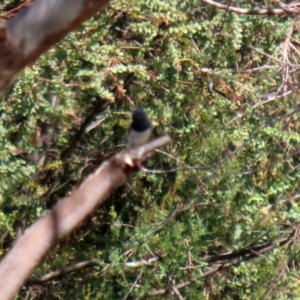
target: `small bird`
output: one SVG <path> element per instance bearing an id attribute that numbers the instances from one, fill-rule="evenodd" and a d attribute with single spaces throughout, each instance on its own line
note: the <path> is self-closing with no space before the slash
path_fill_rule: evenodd
<path id="1" fill-rule="evenodd" d="M 148 140 L 151 134 L 152 130 L 152 125 L 150 120 L 148 119 L 147 114 L 143 108 L 137 108 L 133 111 L 132 116 L 132 122 L 129 131 L 127 146 L 127 150 L 132 149 L 142 145 Z"/>

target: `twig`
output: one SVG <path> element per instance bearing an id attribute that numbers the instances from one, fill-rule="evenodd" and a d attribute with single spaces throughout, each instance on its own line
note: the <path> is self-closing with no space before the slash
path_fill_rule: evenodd
<path id="1" fill-rule="evenodd" d="M 176 285 L 175 279 L 170 278 L 172 287 L 172 289 L 177 296 L 179 300 L 184 300 L 184 299 L 180 293 Z"/>
<path id="2" fill-rule="evenodd" d="M 126 300 L 134 287 L 140 278 L 143 272 L 144 271 L 141 271 L 134 283 L 132 285 L 128 292 L 123 298 L 123 300 Z"/>
<path id="3" fill-rule="evenodd" d="M 74 265 L 63 268 L 62 269 L 50 272 L 38 278 L 31 278 L 26 281 L 25 285 L 27 286 L 44 284 L 45 282 L 53 280 L 66 274 L 79 271 L 88 268 L 94 267 L 100 265 L 95 261 L 90 260 L 92 261 L 87 261 L 74 264 Z M 153 266 L 155 262 L 159 261 L 158 260 L 158 257 L 152 257 L 148 259 L 143 259 L 139 261 L 133 262 L 125 262 L 124 265 L 127 268 L 138 268 L 146 266 Z M 104 267 L 106 269 L 114 265 L 113 263 L 112 264 L 108 264 Z"/>
<path id="4" fill-rule="evenodd" d="M 26 286 L 31 285 L 41 284 L 54 279 L 61 276 L 66 274 L 69 273 L 82 270 L 83 269 L 93 267 L 99 265 L 95 262 L 93 261 L 84 261 L 86 262 L 81 262 L 74 265 L 63 268 L 63 269 L 51 272 L 38 278 L 31 278 L 28 280 L 27 280 L 25 284 Z"/>
<path id="5" fill-rule="evenodd" d="M 298 15 L 300 14 L 300 10 L 297 6 L 292 9 L 287 9 L 290 7 L 287 5 L 285 5 L 285 8 L 262 9 L 246 9 L 240 8 L 226 4 L 226 5 L 210 0 L 203 0 L 201 1 L 219 9 L 225 10 L 236 13 L 240 14 L 251 15 L 286 15 L 290 14 L 294 15 Z"/>

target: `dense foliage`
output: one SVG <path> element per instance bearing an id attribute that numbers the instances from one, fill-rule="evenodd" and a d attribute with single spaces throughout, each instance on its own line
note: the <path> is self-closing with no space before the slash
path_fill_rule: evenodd
<path id="1" fill-rule="evenodd" d="M 58 199 L 72 192 L 86 176 L 107 158 L 123 149 L 130 120 L 129 112 L 136 107 L 145 107 L 155 126 L 154 137 L 168 132 L 174 143 L 147 163 L 148 172 L 142 171 L 113 193 L 104 205 L 52 252 L 34 274 L 36 278 L 55 270 L 84 261 L 94 260 L 96 265 L 49 280 L 41 285 L 27 285 L 20 294 L 21 299 L 68 299 L 182 299 L 289 299 L 300 293 L 298 282 L 299 253 L 298 234 L 300 211 L 298 204 L 300 124 L 298 118 L 299 21 L 291 16 L 240 15 L 216 9 L 199 1 L 180 1 L 115 1 L 95 18 L 88 21 L 77 31 L 72 33 L 22 74 L 0 104 L 1 117 L 0 122 L 0 252 L 3 256 L 12 245 L 18 231 L 28 226 L 50 209 Z M 0 6 L 3 11 L 11 7 L 8 0 Z M 250 8 L 253 3 L 245 0 L 244 7 Z"/>

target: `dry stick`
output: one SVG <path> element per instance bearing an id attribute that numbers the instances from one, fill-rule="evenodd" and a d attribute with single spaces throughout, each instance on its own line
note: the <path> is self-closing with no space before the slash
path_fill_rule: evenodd
<path id="1" fill-rule="evenodd" d="M 155 149 L 168 145 L 171 141 L 170 136 L 163 136 L 134 150 L 121 152 L 102 164 L 94 173 L 90 175 L 72 195 L 61 200 L 55 205 L 52 211 L 35 222 L 21 238 L 20 238 L 0 263 L 0 290 L 1 300 L 7 300 L 12 299 L 17 292 L 24 284 L 26 280 L 51 249 L 63 238 L 67 235 L 81 222 L 90 214 L 94 211 L 97 206 L 102 203 L 113 190 L 125 182 L 129 173 L 138 169 L 143 162 L 148 159 Z"/>
<path id="2" fill-rule="evenodd" d="M 63 38 L 70 32 L 77 28 L 85 21 L 97 13 L 110 0 L 36 0 L 32 5 L 23 9 L 5 24 L 0 21 L 0 97 L 4 92 L 13 82 L 18 73 L 28 65 L 32 63 L 42 54 Z"/>
<path id="3" fill-rule="evenodd" d="M 56 278 L 66 274 L 82 270 L 82 269 L 94 267 L 99 265 L 100 264 L 95 261 L 83 261 L 85 262 L 80 262 L 70 266 L 65 267 L 59 270 L 53 271 L 42 276 L 38 278 L 31 278 L 26 281 L 26 282 L 25 286 L 42 284 L 48 281 L 56 279 Z M 143 259 L 139 261 L 130 262 L 126 262 L 124 263 L 124 267 L 131 268 L 137 268 L 145 266 L 154 266 L 157 261 L 158 261 L 158 257 L 154 257 L 147 259 Z M 109 267 L 115 265 L 112 263 L 107 265 L 106 265 L 105 269 Z"/>
<path id="4" fill-rule="evenodd" d="M 228 10 L 226 11 L 233 12 L 238 14 L 255 15 L 299 15 L 300 13 L 300 7 L 297 6 L 292 3 L 289 5 L 283 5 L 282 8 L 270 8 L 246 9 L 233 6 L 226 4 L 222 4 L 218 2 L 211 0 L 203 0 L 201 1 L 219 9 Z"/>
<path id="5" fill-rule="evenodd" d="M 53 271 L 40 277 L 41 278 L 31 278 L 25 282 L 27 286 L 32 285 L 43 284 L 43 283 L 51 280 L 56 279 L 56 278 L 69 273 L 79 271 L 83 269 L 93 267 L 98 265 L 98 263 L 94 261 L 87 261 L 83 262 L 80 262 L 74 265 L 66 267 L 62 269 L 55 271 Z"/>

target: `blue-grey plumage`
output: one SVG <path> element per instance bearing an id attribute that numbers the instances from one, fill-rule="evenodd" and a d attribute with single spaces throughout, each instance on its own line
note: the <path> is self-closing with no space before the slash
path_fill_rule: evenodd
<path id="1" fill-rule="evenodd" d="M 151 122 L 148 118 L 147 114 L 143 108 L 138 108 L 133 111 L 132 116 L 132 121 L 129 132 L 127 145 L 127 149 L 130 149 L 135 148 L 142 145 L 147 142 L 151 134 L 152 130 L 152 126 Z"/>

